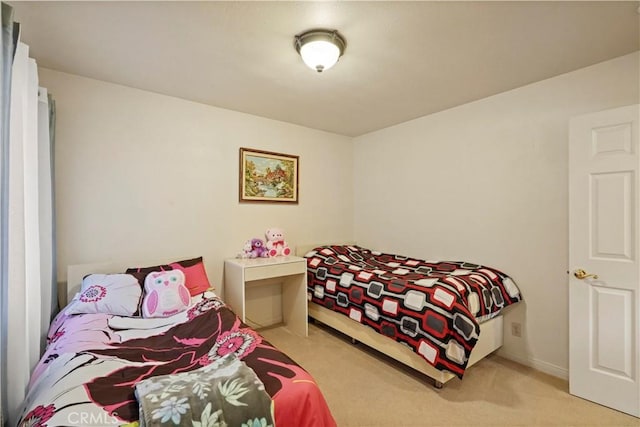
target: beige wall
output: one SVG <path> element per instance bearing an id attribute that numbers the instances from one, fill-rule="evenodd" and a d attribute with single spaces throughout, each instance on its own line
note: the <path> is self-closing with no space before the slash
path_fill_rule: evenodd
<path id="1" fill-rule="evenodd" d="M 525 302 L 506 315 L 503 355 L 561 377 L 567 377 L 568 361 L 568 169 L 568 121 L 572 116 L 635 103 L 639 100 L 639 57 L 636 53 L 369 134 L 354 139 L 354 191 L 355 239 L 363 245 L 430 259 L 462 259 L 491 265 L 512 275 L 521 287 Z M 510 336 L 510 322 L 522 322 L 523 338 Z"/>
<path id="2" fill-rule="evenodd" d="M 107 261 L 121 263 L 149 260 L 155 261 L 202 255 L 211 280 L 220 288 L 224 259 L 235 256 L 247 238 L 264 236 L 265 228 L 276 226 L 284 228 L 288 243 L 293 246 L 313 241 L 352 238 L 352 144 L 349 138 L 152 93 L 40 68 L 40 83 L 56 97 L 57 114 L 55 158 L 58 276 L 65 281 L 67 264 Z M 238 182 L 239 146 L 292 154 L 300 156 L 299 205 L 238 204 Z"/>
<path id="3" fill-rule="evenodd" d="M 568 369 L 567 194 L 567 155 L 568 119 L 575 115 L 638 102 L 639 57 L 636 53 L 353 139 L 45 69 L 40 70 L 41 85 L 48 87 L 57 100 L 56 177 L 59 275 L 64 280 L 66 264 L 102 261 L 154 260 L 203 254 L 212 281 L 221 284 L 223 258 L 234 256 L 246 238 L 262 235 L 264 229 L 275 224 L 285 228 L 290 245 L 354 239 L 365 246 L 427 258 L 460 259 L 489 264 L 512 275 L 521 286 L 526 301 L 507 313 L 503 355 L 564 378 Z M 238 148 L 242 146 L 300 155 L 300 205 L 242 205 L 237 202 Z M 523 338 L 510 336 L 510 322 L 523 323 Z M 322 210 L 330 202 L 332 210 Z"/>

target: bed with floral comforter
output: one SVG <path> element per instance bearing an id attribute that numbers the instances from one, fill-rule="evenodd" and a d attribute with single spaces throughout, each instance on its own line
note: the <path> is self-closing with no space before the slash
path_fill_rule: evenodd
<path id="1" fill-rule="evenodd" d="M 49 331 L 47 349 L 33 372 L 19 424 L 21 426 L 95 426 L 128 425 L 139 420 L 139 404 L 135 396 L 136 385 L 155 377 L 191 372 L 216 363 L 226 356 L 233 354 L 254 372 L 270 398 L 275 422 L 277 426 L 331 426 L 335 424 L 325 400 L 313 378 L 290 358 L 278 350 L 245 324 L 211 291 L 196 298 L 189 310 L 165 319 L 149 319 L 117 316 L 106 314 L 67 314 L 64 309 L 52 323 Z M 246 425 L 269 425 L 268 418 L 257 417 L 253 414 L 247 416 Z M 209 407 L 206 420 L 196 420 L 193 425 L 215 425 L 212 418 L 215 408 Z M 173 411 L 165 412 L 167 420 L 180 422 L 181 411 L 174 404 Z M 230 382 L 236 390 L 233 398 L 242 401 L 235 383 Z M 228 394 L 231 385 L 221 391 Z"/>

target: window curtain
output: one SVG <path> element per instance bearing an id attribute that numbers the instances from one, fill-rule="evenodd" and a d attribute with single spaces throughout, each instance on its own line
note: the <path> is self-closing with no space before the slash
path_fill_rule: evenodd
<path id="1" fill-rule="evenodd" d="M 49 182 L 41 187 L 46 190 L 45 193 L 50 190 L 49 204 L 50 208 L 50 217 L 45 216 L 43 217 L 50 225 L 49 233 L 45 235 L 44 239 L 50 239 L 50 253 L 45 254 L 45 258 L 49 260 L 49 280 L 44 282 L 42 286 L 50 286 L 51 290 L 51 300 L 49 305 L 50 311 L 49 320 L 52 320 L 58 313 L 57 259 L 56 254 L 57 241 L 56 234 L 55 195 L 55 136 L 56 112 L 55 101 L 52 95 L 47 91 L 48 120 L 49 124 L 48 132 L 49 140 L 49 146 L 42 145 L 47 143 L 46 139 L 41 145 L 41 151 L 48 152 L 48 156 L 41 162 L 49 167 Z M 48 332 L 49 323 L 43 331 L 43 341 L 46 342 L 46 332 Z"/>
<path id="2" fill-rule="evenodd" d="M 20 41 L 18 36 L 10 72 L 10 95 L 8 105 L 8 121 L 3 120 L 3 134 L 8 124 L 8 141 L 3 145 L 2 172 L 2 216 L 7 218 L 2 224 L 2 313 L 1 320 L 3 345 L 0 357 L 5 368 L 2 374 L 2 395 L 4 420 L 14 426 L 19 416 L 19 409 L 25 396 L 30 374 L 38 361 L 45 344 L 47 330 L 56 303 L 55 252 L 53 207 L 52 128 L 51 120 L 56 112 L 46 89 L 39 88 L 36 60 L 29 58 L 29 47 Z"/>
<path id="3" fill-rule="evenodd" d="M 40 353 L 43 353 L 46 345 L 46 333 L 53 315 L 57 312 L 57 281 L 56 276 L 54 222 L 53 163 L 53 158 L 55 111 L 55 103 L 46 88 L 38 88 L 38 110 L 37 114 L 38 126 L 38 151 L 37 155 L 38 175 L 38 207 L 40 254 L 40 282 L 42 309 L 41 324 L 39 330 L 39 345 Z"/>
<path id="4" fill-rule="evenodd" d="M 7 341 L 7 322 L 6 315 L 8 307 L 7 299 L 8 283 L 7 267 L 8 263 L 8 167 L 9 161 L 8 157 L 9 143 L 9 111 L 11 92 L 11 74 L 14 50 L 13 33 L 13 10 L 11 6 L 1 2 L 0 15 L 1 26 L 0 37 L 1 48 L 0 53 L 0 238 L 0 349 L 0 425 L 4 425 L 8 419 L 7 408 L 7 389 L 6 385 L 7 371 L 6 357 Z"/>

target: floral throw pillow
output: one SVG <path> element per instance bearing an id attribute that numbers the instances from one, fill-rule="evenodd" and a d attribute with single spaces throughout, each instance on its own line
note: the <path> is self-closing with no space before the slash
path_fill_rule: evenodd
<path id="1" fill-rule="evenodd" d="M 80 291 L 66 309 L 67 314 L 77 314 L 100 313 L 124 316 L 131 316 L 136 315 L 139 311 L 139 306 L 141 299 L 142 291 L 136 278 L 129 274 L 92 274 L 87 276 L 83 279 Z"/>

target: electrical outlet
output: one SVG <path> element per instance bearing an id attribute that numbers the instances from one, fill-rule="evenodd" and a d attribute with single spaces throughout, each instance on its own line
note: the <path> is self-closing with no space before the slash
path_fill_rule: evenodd
<path id="1" fill-rule="evenodd" d="M 521 337 L 522 335 L 522 328 L 521 323 L 516 322 L 512 322 L 511 325 L 511 334 L 516 337 Z"/>

